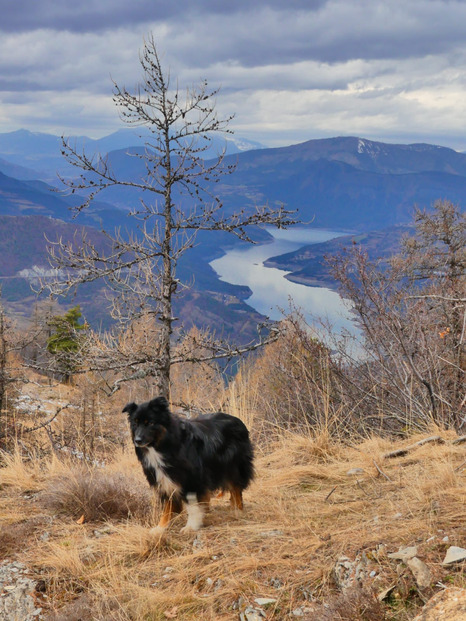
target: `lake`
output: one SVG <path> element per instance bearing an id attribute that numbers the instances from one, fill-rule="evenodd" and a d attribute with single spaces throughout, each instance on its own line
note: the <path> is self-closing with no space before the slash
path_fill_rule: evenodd
<path id="1" fill-rule="evenodd" d="M 264 266 L 263 262 L 268 258 L 293 251 L 305 245 L 322 242 L 344 235 L 346 233 L 320 229 L 300 228 L 286 229 L 266 229 L 275 238 L 269 243 L 239 246 L 225 250 L 226 254 L 220 258 L 214 260 L 210 264 L 222 280 L 231 284 L 246 285 L 252 290 L 252 295 L 247 299 L 247 303 L 259 312 L 275 320 L 283 318 L 283 310 L 287 315 L 290 310 L 290 301 L 302 312 L 309 325 L 316 325 L 318 318 L 328 318 L 338 333 L 344 328 L 354 332 L 349 311 L 350 305 L 348 301 L 344 301 L 335 291 L 321 287 L 310 287 L 288 281 L 284 276 L 289 273 L 278 269 Z"/>

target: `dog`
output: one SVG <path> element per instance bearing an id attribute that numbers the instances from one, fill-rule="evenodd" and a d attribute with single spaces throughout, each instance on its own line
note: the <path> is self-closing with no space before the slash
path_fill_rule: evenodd
<path id="1" fill-rule="evenodd" d="M 135 452 L 150 486 L 158 493 L 162 501 L 162 514 L 158 525 L 152 532 L 161 534 L 176 514 L 180 513 L 185 503 L 188 517 L 184 532 L 200 530 L 212 494 L 217 491 L 229 491 L 231 507 L 243 510 L 243 492 L 254 478 L 253 449 L 247 428 L 239 418 L 221 412 L 197 417 L 190 420 L 176 416 L 170 411 L 168 402 L 163 396 L 141 404 L 129 403 L 122 409 L 128 416 Z"/>

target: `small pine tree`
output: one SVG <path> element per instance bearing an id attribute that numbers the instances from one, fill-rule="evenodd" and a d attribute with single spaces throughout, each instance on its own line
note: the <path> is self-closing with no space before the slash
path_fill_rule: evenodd
<path id="1" fill-rule="evenodd" d="M 82 316 L 79 304 L 61 316 L 60 315 L 52 317 L 48 324 L 53 331 L 47 342 L 47 351 L 54 356 L 56 361 L 58 370 L 62 374 L 65 384 L 69 382 L 78 365 L 78 354 L 82 347 L 82 336 L 81 331 L 87 326 L 78 322 Z"/>

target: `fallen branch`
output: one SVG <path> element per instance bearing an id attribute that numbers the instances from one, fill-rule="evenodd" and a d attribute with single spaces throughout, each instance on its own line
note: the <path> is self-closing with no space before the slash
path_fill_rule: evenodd
<path id="1" fill-rule="evenodd" d="M 328 494 L 325 499 L 324 502 L 327 502 L 330 497 L 337 488 L 339 486 L 335 486 Z"/>
<path id="2" fill-rule="evenodd" d="M 425 444 L 429 443 L 433 443 L 442 444 L 446 441 L 440 436 L 432 436 L 421 440 L 407 447 L 386 453 L 384 456 L 385 459 L 398 457 L 406 455 L 409 452 Z"/>
<path id="3" fill-rule="evenodd" d="M 387 474 L 383 472 L 374 459 L 373 462 L 377 470 L 384 478 L 390 482 L 392 482 L 392 480 Z"/>

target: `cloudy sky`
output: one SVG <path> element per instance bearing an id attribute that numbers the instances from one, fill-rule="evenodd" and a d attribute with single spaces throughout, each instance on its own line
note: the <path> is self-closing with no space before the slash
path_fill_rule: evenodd
<path id="1" fill-rule="evenodd" d="M 216 103 L 220 114 L 236 114 L 233 126 L 236 134 L 273 146 L 292 144 L 312 138 L 351 135 L 390 142 L 430 142 L 466 151 L 466 0 L 191 0 L 0 0 L 0 133 L 21 128 L 64 135 L 83 134 L 98 138 L 122 127 L 112 101 L 112 80 L 132 88 L 141 77 L 138 55 L 144 36 L 152 31 L 165 64 L 181 87 L 207 78 L 211 87 L 222 86 Z"/>

